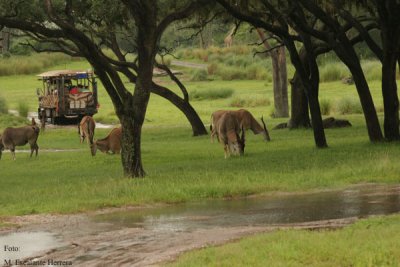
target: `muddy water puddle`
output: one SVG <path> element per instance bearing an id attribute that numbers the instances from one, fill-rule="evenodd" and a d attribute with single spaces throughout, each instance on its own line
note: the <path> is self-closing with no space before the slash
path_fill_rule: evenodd
<path id="1" fill-rule="evenodd" d="M 27 227 L 29 231 L 45 230 L 59 243 L 52 243 L 50 252 L 34 255 L 37 260 L 62 260 L 72 262 L 74 266 L 143 266 L 155 264 L 176 257 L 179 253 L 211 244 L 219 244 L 254 233 L 284 227 L 314 228 L 342 226 L 352 222 L 357 218 L 400 212 L 400 185 L 374 185 L 353 186 L 344 190 L 297 194 L 285 194 L 273 195 L 261 198 L 251 198 L 236 200 L 214 200 L 183 204 L 163 206 L 158 208 L 128 209 L 122 211 L 93 215 L 70 216 L 69 220 L 61 219 L 46 225 L 40 224 Z M 0 246 L 12 243 L 9 238 L 12 234 L 0 236 Z M 37 247 L 42 251 L 50 248 L 37 241 Z M 34 252 L 20 257 L 31 257 Z M 25 235 L 22 228 L 20 234 Z"/>
<path id="2" fill-rule="evenodd" d="M 118 212 L 96 216 L 95 221 L 103 221 L 126 227 L 138 227 L 160 231 L 188 231 L 200 228 L 221 227 L 256 226 L 301 223 L 305 222 L 368 216 L 395 213 L 400 211 L 400 186 L 366 185 L 368 186 L 357 186 L 341 191 L 329 191 L 314 193 L 270 196 L 263 198 L 255 198 L 236 200 L 216 200 L 176 205 L 148 210 L 128 212 Z"/>
<path id="3" fill-rule="evenodd" d="M 1 246 L 0 255 L 1 264 L 5 264 L 5 261 L 10 262 L 16 265 L 16 260 L 20 260 L 34 255 L 43 251 L 49 250 L 55 247 L 59 247 L 65 245 L 60 238 L 53 234 L 48 232 L 16 232 L 4 236 L 0 236 L 0 242 Z"/>

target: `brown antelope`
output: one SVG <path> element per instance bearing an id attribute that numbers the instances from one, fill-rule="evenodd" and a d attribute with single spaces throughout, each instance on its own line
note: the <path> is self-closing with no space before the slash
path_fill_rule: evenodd
<path id="1" fill-rule="evenodd" d="M 96 154 L 97 149 L 104 153 L 119 154 L 121 150 L 122 129 L 120 126 L 119 128 L 115 128 L 109 133 L 107 137 L 103 138 L 104 139 L 96 140 L 94 143 L 94 154 Z"/>
<path id="2" fill-rule="evenodd" d="M 215 124 L 215 128 L 218 134 L 219 142 L 223 144 L 224 150 L 225 158 L 229 157 L 231 154 L 236 155 L 243 155 L 245 146 L 245 131 L 243 127 L 241 127 L 239 122 L 236 116 L 231 112 L 225 112 L 221 117 Z M 240 138 L 240 130 L 242 134 Z"/>
<path id="3" fill-rule="evenodd" d="M 22 146 L 28 143 L 30 144 L 31 152 L 30 157 L 32 157 L 34 150 L 36 153 L 36 157 L 38 154 L 38 148 L 37 141 L 40 130 L 35 121 L 33 117 L 31 124 L 32 125 L 15 128 L 10 127 L 6 128 L 1 136 L 0 141 L 0 158 L 1 160 L 2 150 L 6 149 L 10 149 L 14 161 L 16 159 L 15 154 L 15 146 Z"/>
<path id="4" fill-rule="evenodd" d="M 211 135 L 211 139 L 212 143 L 214 140 L 214 136 L 218 134 L 217 130 L 215 129 L 215 125 L 216 123 L 221 117 L 224 113 L 229 112 L 233 114 L 239 121 L 240 125 L 246 130 L 251 129 L 254 134 L 263 134 L 264 138 L 265 141 L 269 141 L 271 140 L 267 128 L 263 119 L 261 116 L 261 120 L 263 124 L 263 127 L 259 124 L 249 111 L 244 109 L 240 109 L 236 111 L 219 110 L 212 113 L 211 118 L 211 123 L 210 127 Z"/>
<path id="5" fill-rule="evenodd" d="M 84 116 L 78 126 L 78 133 L 80 136 L 80 143 L 84 143 L 85 138 L 87 138 L 87 142 L 90 146 L 92 156 L 96 155 L 95 154 L 94 149 L 94 143 L 93 141 L 95 129 L 96 124 L 94 120 L 91 116 Z"/>

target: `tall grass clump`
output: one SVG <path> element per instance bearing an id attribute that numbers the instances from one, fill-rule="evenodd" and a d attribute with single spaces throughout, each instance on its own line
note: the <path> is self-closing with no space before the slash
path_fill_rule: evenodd
<path id="1" fill-rule="evenodd" d="M 196 90 L 195 90 L 189 93 L 189 95 L 191 100 L 205 100 L 222 99 L 226 98 L 231 97 L 233 93 L 233 89 L 224 88 L 221 88 L 217 89 Z"/>
<path id="2" fill-rule="evenodd" d="M 29 105 L 27 103 L 23 102 L 19 102 L 18 105 L 18 110 L 19 116 L 26 118 L 28 115 L 29 109 Z"/>
<path id="3" fill-rule="evenodd" d="M 208 79 L 208 74 L 207 70 L 203 69 L 198 69 L 194 70 L 192 75 L 190 79 L 192 81 L 207 81 Z"/>
<path id="4" fill-rule="evenodd" d="M 367 81 L 371 81 L 380 80 L 382 79 L 382 67 L 381 63 L 377 60 L 364 60 L 366 61 L 362 61 L 361 65 L 364 72 L 365 78 L 366 76 Z"/>
<path id="5" fill-rule="evenodd" d="M 9 58 L 3 58 L 0 62 L 0 76 L 18 75 L 33 74 L 40 72 L 46 68 L 64 63 L 70 61 L 71 57 L 58 53 L 43 53 L 39 54 L 35 54 L 30 56 L 13 56 Z"/>
<path id="6" fill-rule="evenodd" d="M 321 99 L 319 103 L 320 103 L 320 108 L 322 116 L 323 115 L 330 115 L 333 109 L 333 106 L 332 101 L 331 101 L 328 99 Z"/>
<path id="7" fill-rule="evenodd" d="M 328 62 L 321 67 L 320 68 L 320 78 L 321 82 L 339 81 L 340 80 L 345 77 L 349 77 L 350 73 L 347 69 L 345 65 L 340 62 Z"/>
<path id="8" fill-rule="evenodd" d="M 0 96 L 0 114 L 7 114 L 8 112 L 8 105 L 6 99 L 2 96 Z"/>
<path id="9" fill-rule="evenodd" d="M 27 124 L 27 119 L 10 114 L 1 114 L 0 112 L 0 135 L 5 128 L 10 127 L 16 127 L 23 126 Z"/>
<path id="10" fill-rule="evenodd" d="M 359 114 L 363 112 L 362 109 L 361 104 L 358 100 L 347 97 L 340 99 L 337 103 L 336 107 L 336 111 L 340 114 Z"/>
<path id="11" fill-rule="evenodd" d="M 250 96 L 242 97 L 237 96 L 232 98 L 229 104 L 232 107 L 252 107 L 265 106 L 269 106 L 271 103 L 269 99 L 265 97 L 254 96 Z"/>
<path id="12" fill-rule="evenodd" d="M 224 66 L 220 66 L 217 71 L 216 75 L 220 76 L 222 80 L 226 80 L 230 81 L 231 80 L 243 80 L 247 78 L 247 74 L 245 69 L 243 69 L 236 67 Z"/>

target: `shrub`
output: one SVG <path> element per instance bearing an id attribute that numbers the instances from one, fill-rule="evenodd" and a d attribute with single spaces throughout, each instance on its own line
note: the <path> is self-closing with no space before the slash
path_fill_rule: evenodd
<path id="1" fill-rule="evenodd" d="M 216 63 L 212 63 L 208 65 L 207 70 L 207 71 L 209 75 L 212 75 L 216 74 L 216 73 L 218 69 L 218 64 Z"/>
<path id="2" fill-rule="evenodd" d="M 20 117 L 12 115 L 13 114 L 0 114 L 0 132 L 1 134 L 2 130 L 8 127 L 22 126 L 27 124 L 27 120 L 28 119 Z"/>
<path id="3" fill-rule="evenodd" d="M 246 69 L 246 78 L 250 80 L 265 80 L 271 82 L 272 80 L 272 78 L 270 74 L 267 69 L 257 64 L 258 65 L 252 65 Z"/>
<path id="4" fill-rule="evenodd" d="M 239 80 L 246 79 L 247 75 L 246 71 L 243 69 L 235 67 L 234 67 L 223 66 L 219 67 L 217 72 L 216 74 L 221 77 L 222 80 Z"/>
<path id="5" fill-rule="evenodd" d="M 233 90 L 231 89 L 221 88 L 219 89 L 213 89 L 199 90 L 201 91 L 196 90 L 192 91 L 189 95 L 191 100 L 193 100 L 220 99 L 227 98 L 233 95 Z"/>
<path id="6" fill-rule="evenodd" d="M 1 96 L 0 97 L 0 114 L 7 114 L 8 112 L 8 106 L 5 98 Z"/>
<path id="7" fill-rule="evenodd" d="M 320 78 L 321 82 L 338 81 L 342 79 L 343 77 L 347 77 L 351 75 L 350 74 L 346 67 L 346 66 L 339 62 L 331 62 L 326 64 L 320 68 Z"/>
<path id="8" fill-rule="evenodd" d="M 269 106 L 271 103 L 269 99 L 265 97 L 251 96 L 248 96 L 244 97 L 236 97 L 232 98 L 229 105 L 232 107 L 250 107 L 265 106 Z"/>
<path id="9" fill-rule="evenodd" d="M 347 114 L 362 113 L 362 110 L 361 103 L 357 100 L 347 97 L 340 100 L 339 100 L 336 107 L 336 111 L 340 113 L 341 114 Z"/>
<path id="10" fill-rule="evenodd" d="M 208 74 L 206 70 L 202 69 L 196 69 L 193 73 L 190 79 L 192 81 L 204 81 L 208 80 Z"/>
<path id="11" fill-rule="evenodd" d="M 26 118 L 28 115 L 29 110 L 29 106 L 28 104 L 23 102 L 19 102 L 18 104 L 18 108 L 19 116 L 22 117 Z"/>
<path id="12" fill-rule="evenodd" d="M 382 78 L 382 67 L 380 62 L 376 60 L 365 60 L 367 61 L 362 61 L 362 67 L 364 72 L 365 78 L 366 76 L 367 81 L 381 80 Z"/>
<path id="13" fill-rule="evenodd" d="M 32 74 L 37 73 L 48 67 L 58 65 L 71 60 L 71 58 L 65 55 L 56 53 L 50 54 L 42 53 L 44 54 L 36 54 L 28 57 L 26 56 L 14 56 L 0 61 L 0 76 L 4 76 L 24 74 Z"/>
<path id="14" fill-rule="evenodd" d="M 333 106 L 331 101 L 328 99 L 321 99 L 320 102 L 320 106 L 321 114 L 324 115 L 329 115 L 332 111 Z"/>

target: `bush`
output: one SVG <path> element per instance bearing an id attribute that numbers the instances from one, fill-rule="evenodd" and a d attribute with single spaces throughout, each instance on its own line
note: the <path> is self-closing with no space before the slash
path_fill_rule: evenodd
<path id="1" fill-rule="evenodd" d="M 269 106 L 271 103 L 269 99 L 265 97 L 251 96 L 248 96 L 244 97 L 236 97 L 232 98 L 229 105 L 232 107 L 250 107 L 265 106 Z"/>
<path id="2" fill-rule="evenodd" d="M 380 62 L 376 60 L 365 60 L 367 61 L 362 61 L 362 67 L 364 72 L 365 78 L 366 76 L 367 81 L 371 81 L 380 80 L 382 79 L 382 66 Z"/>
<path id="3" fill-rule="evenodd" d="M 1 96 L 0 97 L 0 114 L 8 114 L 8 105 L 5 98 Z"/>
<path id="4" fill-rule="evenodd" d="M 0 114 L 0 132 L 1 134 L 2 130 L 8 127 L 13 127 L 26 125 L 28 121 L 26 118 L 24 118 L 12 115 L 13 114 Z"/>
<path id="5" fill-rule="evenodd" d="M 220 99 L 227 98 L 233 95 L 233 90 L 231 89 L 222 88 L 220 89 L 214 89 L 200 90 L 202 91 L 195 90 L 191 92 L 190 93 L 189 95 L 191 100 L 193 100 Z"/>
<path id="6" fill-rule="evenodd" d="M 348 97 L 340 99 L 337 104 L 336 111 L 340 114 L 351 114 L 360 113 L 364 112 L 362 110 L 361 103 L 357 100 Z"/>
<path id="7" fill-rule="evenodd" d="M 346 66 L 339 62 L 331 62 L 326 64 L 320 68 L 320 78 L 321 82 L 340 81 L 342 78 L 351 76 Z"/>
<path id="8" fill-rule="evenodd" d="M 202 69 L 196 69 L 193 73 L 190 79 L 192 81 L 204 81 L 208 80 L 208 74 L 206 70 Z"/>
<path id="9" fill-rule="evenodd" d="M 18 105 L 18 109 L 19 115 L 20 117 L 24 117 L 24 118 L 28 117 L 29 107 L 29 105 L 28 104 L 23 102 L 19 102 Z"/>
<path id="10" fill-rule="evenodd" d="M 26 74 L 33 74 L 38 73 L 46 68 L 53 66 L 58 65 L 71 60 L 71 57 L 61 54 L 56 53 L 50 54 L 42 53 L 44 54 L 36 54 L 28 57 L 26 56 L 14 56 L 0 61 L 0 76 L 4 76 Z"/>
<path id="11" fill-rule="evenodd" d="M 328 99 L 321 99 L 320 102 L 320 106 L 321 114 L 323 115 L 327 115 L 331 114 L 333 106 L 331 101 Z"/>
<path id="12" fill-rule="evenodd" d="M 266 68 L 257 64 L 258 65 L 253 65 L 249 66 L 246 70 L 247 77 L 246 78 L 250 80 L 267 80 L 265 81 L 271 82 L 272 80 L 272 78 L 270 74 Z"/>
<path id="13" fill-rule="evenodd" d="M 219 67 L 217 72 L 216 74 L 221 77 L 222 80 L 241 80 L 246 79 L 247 75 L 246 71 L 243 69 L 235 67 L 230 67 L 226 66 L 222 67 L 223 66 Z"/>

